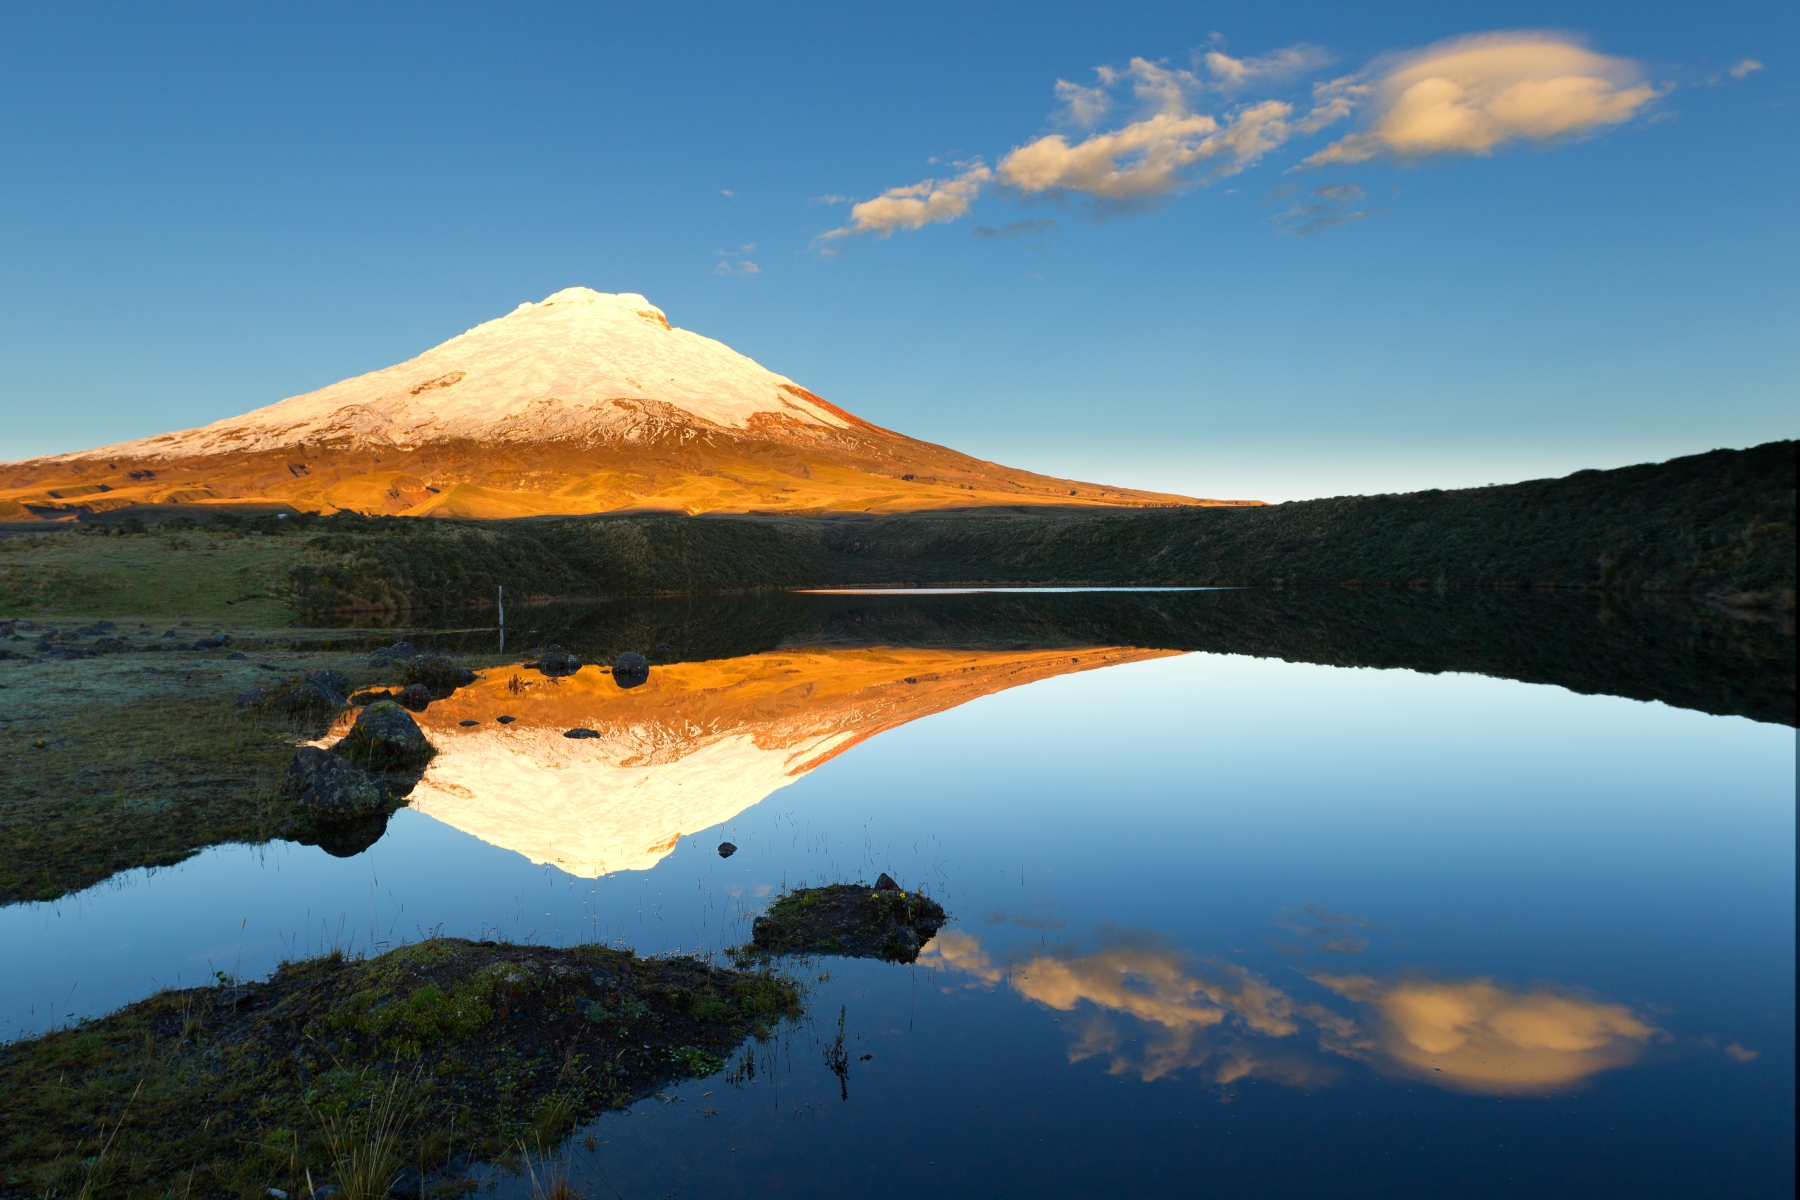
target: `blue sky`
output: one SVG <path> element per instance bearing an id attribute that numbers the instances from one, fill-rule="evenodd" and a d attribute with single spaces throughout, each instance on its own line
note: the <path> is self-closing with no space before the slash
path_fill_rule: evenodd
<path id="1" fill-rule="evenodd" d="M 0 24 L 0 459 L 73 449 L 207 422 L 394 362 L 562 286 L 644 292 L 679 325 L 714 336 L 877 424 L 1047 473 L 1204 495 L 1280 499 L 1529 478 L 1793 436 L 1800 393 L 1798 8 L 1768 4 L 1328 4 L 763 6 L 11 6 Z"/>

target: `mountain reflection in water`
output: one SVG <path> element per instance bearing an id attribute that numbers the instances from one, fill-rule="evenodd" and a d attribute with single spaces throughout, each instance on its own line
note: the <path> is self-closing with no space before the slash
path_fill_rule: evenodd
<path id="1" fill-rule="evenodd" d="M 624 690 L 595 665 L 558 680 L 518 666 L 490 668 L 484 679 L 429 707 L 418 719 L 440 751 L 412 795 L 412 806 L 466 833 L 579 877 L 650 869 L 673 849 L 681 835 L 723 823 L 850 747 L 882 731 L 1024 683 L 1110 665 L 1168 656 L 1177 652 L 1103 647 L 1078 650 L 810 649 L 656 667 L 646 684 Z M 563 734 L 573 728 L 593 729 L 599 737 L 570 739 Z M 495 724 L 501 714 L 516 718 L 510 725 Z"/>
<path id="2" fill-rule="evenodd" d="M 974 935 L 954 929 L 942 932 L 922 951 L 918 963 L 966 986 L 991 988 L 1003 983 L 1028 1000 L 1084 1018 L 1068 1054 L 1071 1063 L 1104 1056 L 1110 1073 L 1150 1080 L 1198 1070 L 1220 1085 L 1255 1077 L 1305 1088 L 1335 1082 L 1334 1055 L 1456 1091 L 1489 1094 L 1540 1094 L 1566 1089 L 1603 1070 L 1629 1065 L 1661 1031 L 1626 1006 L 1542 986 L 1521 993 L 1487 979 L 1437 980 L 1309 973 L 1307 979 L 1358 1007 L 1352 1015 L 1320 1003 L 1303 1002 L 1241 966 L 1203 961 L 1154 939 L 1119 938 L 1091 953 L 1046 953 L 997 962 Z M 1135 1037 L 1118 1018 L 1125 1018 L 1150 1032 Z"/>

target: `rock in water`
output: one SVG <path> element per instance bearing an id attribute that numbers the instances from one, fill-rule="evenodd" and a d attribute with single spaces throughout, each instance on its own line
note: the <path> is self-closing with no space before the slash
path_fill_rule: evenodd
<path id="1" fill-rule="evenodd" d="M 307 746 L 298 749 L 290 763 L 285 780 L 285 790 L 303 808 L 329 822 L 363 817 L 387 808 L 391 794 L 388 784 L 342 758 L 320 748 Z"/>
<path id="2" fill-rule="evenodd" d="M 413 683 L 408 685 L 395 695 L 394 701 L 403 707 L 413 712 L 422 712 L 428 707 L 433 697 L 427 686 L 421 683 Z"/>
<path id="3" fill-rule="evenodd" d="M 645 683 L 649 677 L 650 664 L 643 655 L 633 652 L 623 652 L 615 660 L 612 673 L 614 681 L 622 688 L 631 688 Z"/>
<path id="4" fill-rule="evenodd" d="M 571 739 L 586 739 L 597 738 L 601 736 L 599 732 L 590 728 L 577 727 L 565 731 L 563 737 Z"/>
<path id="5" fill-rule="evenodd" d="M 883 871 L 879 876 L 874 886 L 876 891 L 896 891 L 900 890 L 899 884 Z"/>
<path id="6" fill-rule="evenodd" d="M 564 651 L 554 649 L 541 655 L 538 661 L 538 668 L 543 675 L 554 677 L 573 676 L 583 665 L 577 657 Z"/>
<path id="7" fill-rule="evenodd" d="M 718 847 L 718 852 L 721 858 L 730 858 L 738 849 L 734 844 L 727 841 L 722 843 Z"/>
<path id="8" fill-rule="evenodd" d="M 371 770 L 407 769 L 421 766 L 432 758 L 435 751 L 410 714 L 394 702 L 383 700 L 371 705 L 361 711 L 349 734 L 333 747 L 333 751 L 360 767 Z"/>
<path id="9" fill-rule="evenodd" d="M 903 963 L 914 963 L 922 946 L 932 938 L 947 919 L 944 909 L 930 898 L 895 888 L 881 891 L 861 884 L 837 884 L 814 888 L 802 888 L 778 897 L 765 915 L 755 919 L 752 932 L 754 950 L 770 953 L 823 954 L 874 958 Z"/>
<path id="10" fill-rule="evenodd" d="M 472 679 L 472 674 L 458 667 L 448 658 L 437 655 L 420 655 L 408 662 L 403 677 L 406 684 L 423 686 L 428 692 L 431 700 L 447 699 L 456 689 Z"/>

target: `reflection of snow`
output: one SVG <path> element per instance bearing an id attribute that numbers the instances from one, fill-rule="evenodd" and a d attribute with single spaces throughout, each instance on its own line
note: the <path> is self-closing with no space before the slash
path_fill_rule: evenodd
<path id="1" fill-rule="evenodd" d="M 580 876 L 651 868 L 674 848 L 680 836 L 727 821 L 856 742 L 925 715 L 1037 679 L 1172 653 L 1123 649 L 1028 651 L 875 649 L 792 651 L 654 668 L 648 684 L 624 691 L 593 666 L 556 682 L 517 667 L 491 668 L 484 680 L 432 705 L 419 719 L 439 751 L 410 798 L 414 807 L 465 832 Z M 579 726 L 599 731 L 598 738 L 567 739 L 562 732 Z M 510 726 L 494 723 L 501 713 L 517 718 Z"/>
<path id="2" fill-rule="evenodd" d="M 751 735 L 739 733 L 699 747 L 673 762 L 636 766 L 620 765 L 604 753 L 568 754 L 564 747 L 592 746 L 593 742 L 572 742 L 550 731 L 534 731 L 526 738 L 493 733 L 456 740 L 453 751 L 436 759 L 413 794 L 413 806 L 472 835 L 576 875 L 594 877 L 612 871 L 649 869 L 673 849 L 682 832 L 700 830 L 727 821 L 798 777 L 793 765 L 826 753 L 848 734 L 832 734 L 790 749 L 759 747 Z"/>

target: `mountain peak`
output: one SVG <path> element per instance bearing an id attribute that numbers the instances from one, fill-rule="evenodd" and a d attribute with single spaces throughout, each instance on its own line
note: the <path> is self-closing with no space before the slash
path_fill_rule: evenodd
<path id="1" fill-rule="evenodd" d="M 975 459 L 871 425 L 714 339 L 672 325 L 663 311 L 642 295 L 569 287 L 456 335 L 409 360 L 202 427 L 18 464 L 0 482 L 0 514 L 52 516 L 139 504 L 283 503 L 312 509 L 475 517 L 586 513 L 639 509 L 746 512 L 895 511 L 1025 504 L 1135 506 L 1191 505 L 1191 499 L 1049 478 Z"/>

